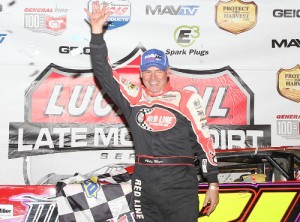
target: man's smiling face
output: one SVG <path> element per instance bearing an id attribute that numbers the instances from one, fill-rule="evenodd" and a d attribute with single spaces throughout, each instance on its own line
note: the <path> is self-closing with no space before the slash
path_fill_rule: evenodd
<path id="1" fill-rule="evenodd" d="M 154 66 L 153 66 L 151 67 L 150 67 L 146 70 L 142 72 L 141 71 L 141 76 L 143 83 L 148 90 L 152 93 L 158 93 L 162 92 L 166 85 L 167 85 L 168 81 L 169 72 L 169 68 L 168 68 L 164 71 Z"/>

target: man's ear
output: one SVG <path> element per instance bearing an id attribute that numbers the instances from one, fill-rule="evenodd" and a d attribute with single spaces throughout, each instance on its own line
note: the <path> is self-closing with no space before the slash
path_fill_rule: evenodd
<path id="1" fill-rule="evenodd" d="M 171 72 L 170 67 L 169 66 L 166 70 L 167 76 L 168 78 Z"/>
<path id="2" fill-rule="evenodd" d="M 142 78 L 142 73 L 141 69 L 139 69 L 140 73 L 140 78 Z"/>

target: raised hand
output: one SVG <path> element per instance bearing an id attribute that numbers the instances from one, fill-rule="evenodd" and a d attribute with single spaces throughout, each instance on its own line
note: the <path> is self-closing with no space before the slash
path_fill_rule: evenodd
<path id="1" fill-rule="evenodd" d="M 89 17 L 92 31 L 92 33 L 97 34 L 102 33 L 104 24 L 106 23 L 111 13 L 109 13 L 111 12 L 106 10 L 106 4 L 104 3 L 101 4 L 97 1 L 93 1 L 92 4 L 92 13 L 87 9 L 86 8 L 84 9 L 86 13 Z"/>

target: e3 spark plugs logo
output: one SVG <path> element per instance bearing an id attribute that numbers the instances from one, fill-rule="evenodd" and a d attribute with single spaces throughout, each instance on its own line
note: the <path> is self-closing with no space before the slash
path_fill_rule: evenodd
<path id="1" fill-rule="evenodd" d="M 195 25 L 191 26 L 187 25 L 181 25 L 175 29 L 173 36 L 173 38 L 177 45 L 178 45 L 184 48 L 185 49 L 178 49 L 180 50 L 172 49 L 168 49 L 166 50 L 166 54 L 170 56 L 177 55 L 204 56 L 209 54 L 209 50 L 200 50 L 196 48 L 188 48 L 191 46 L 200 38 L 200 27 Z"/>
<path id="2" fill-rule="evenodd" d="M 177 28 L 174 33 L 174 39 L 177 44 L 183 47 L 188 47 L 192 45 L 196 40 L 196 39 L 200 37 L 200 27 L 198 26 L 192 26 L 182 25 Z"/>

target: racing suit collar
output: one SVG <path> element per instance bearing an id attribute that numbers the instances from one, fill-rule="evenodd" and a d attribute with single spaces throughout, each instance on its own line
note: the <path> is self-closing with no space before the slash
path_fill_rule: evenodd
<path id="1" fill-rule="evenodd" d="M 164 88 L 161 92 L 157 93 L 153 93 L 148 90 L 144 85 L 143 87 L 144 89 L 146 94 L 152 97 L 159 96 L 164 94 L 170 90 L 172 89 L 170 82 L 171 81 L 168 81 Z"/>

